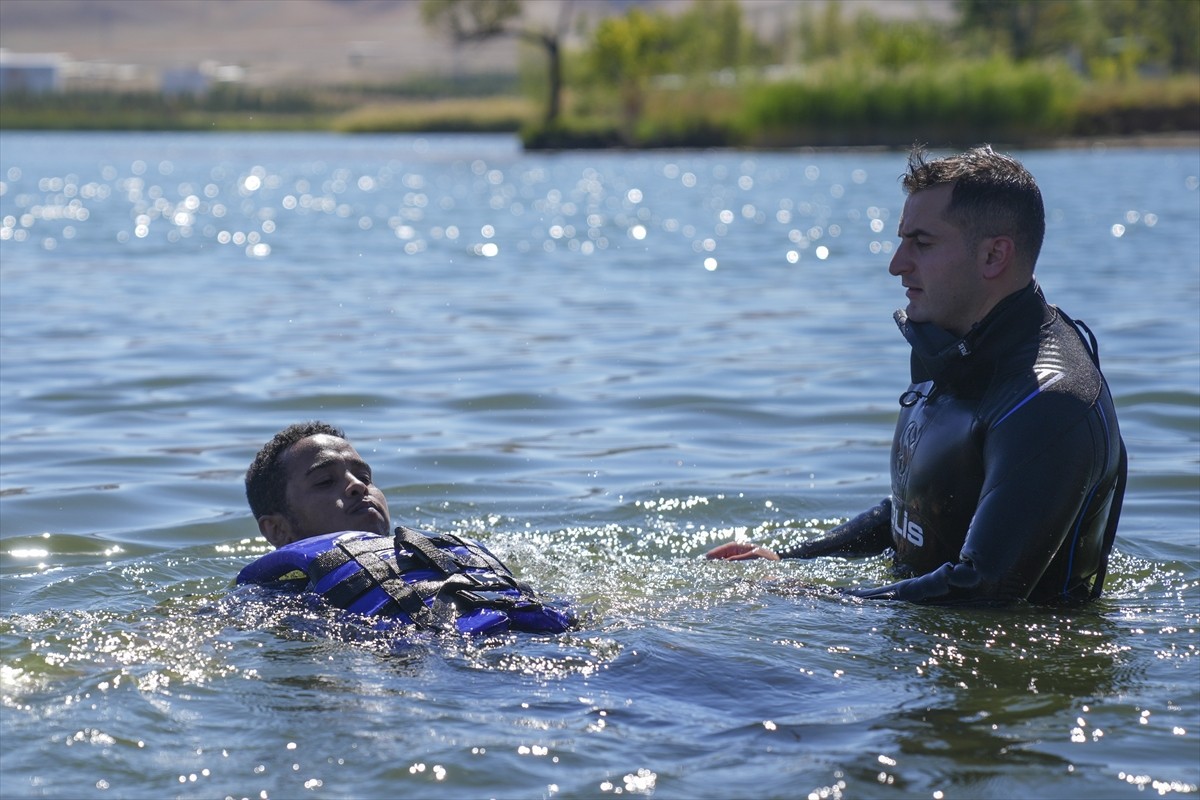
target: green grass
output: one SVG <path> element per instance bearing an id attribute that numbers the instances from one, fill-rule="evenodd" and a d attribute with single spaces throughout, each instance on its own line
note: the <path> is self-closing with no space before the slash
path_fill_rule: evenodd
<path id="1" fill-rule="evenodd" d="M 668 147 L 906 146 L 918 140 L 938 147 L 988 141 L 1007 144 L 1034 144 L 1060 138 L 1200 130 L 1200 78 L 1188 76 L 1130 81 L 1086 82 L 1060 64 L 973 60 L 889 70 L 859 63 L 827 63 L 807 69 L 800 77 L 781 82 L 748 82 L 736 87 L 712 87 L 693 83 L 678 89 L 647 89 L 639 118 L 622 118 L 620 97 L 596 89 L 578 97 L 567 96 L 565 116 L 549 130 L 539 123 L 540 107 L 533 100 L 508 95 L 434 100 L 337 89 L 256 91 L 230 88 L 201 98 L 167 98 L 155 93 L 120 94 L 94 92 L 0 97 L 0 128 L 49 130 L 330 131 L 349 133 L 424 132 L 520 132 L 527 148 Z"/>
<path id="2" fill-rule="evenodd" d="M 1060 65 L 1015 65 L 1000 61 L 969 61 L 931 66 L 912 66 L 891 74 L 879 68 L 850 64 L 827 64 L 806 74 L 801 80 L 759 85 L 749 91 L 741 121 L 748 143 L 764 146 L 795 145 L 902 145 L 916 140 L 936 142 L 970 142 L 984 140 L 1022 141 L 1067 135 L 1071 130 L 1075 105 L 1080 91 L 1080 80 Z"/>
<path id="3" fill-rule="evenodd" d="M 331 124 L 331 130 L 350 133 L 405 132 L 515 132 L 528 125 L 539 114 L 536 106 L 525 98 L 504 96 L 488 98 L 466 98 L 439 100 L 373 102 L 340 114 Z"/>

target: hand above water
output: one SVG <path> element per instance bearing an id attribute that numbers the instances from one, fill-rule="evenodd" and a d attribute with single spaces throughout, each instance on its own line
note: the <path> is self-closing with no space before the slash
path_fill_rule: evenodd
<path id="1" fill-rule="evenodd" d="M 780 560 L 779 555 L 769 548 L 756 545 L 750 542 L 728 542 L 712 549 L 706 553 L 706 559 L 737 560 L 747 560 L 761 558 L 772 560 Z"/>

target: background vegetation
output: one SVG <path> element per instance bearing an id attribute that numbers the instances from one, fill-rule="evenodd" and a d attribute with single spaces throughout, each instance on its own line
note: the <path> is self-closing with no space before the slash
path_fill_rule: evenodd
<path id="1" fill-rule="evenodd" d="M 423 17 L 432 34 L 462 43 L 509 35 L 523 42 L 521 75 L 453 79 L 419 76 L 402 83 L 316 88 L 253 89 L 223 84 L 199 97 L 88 92 L 2 97 L 0 126 L 30 128 L 222 129 L 322 129 L 346 131 L 520 131 L 528 147 L 625 146 L 902 146 L 918 139 L 938 146 L 986 141 L 1029 145 L 1066 137 L 1200 131 L 1200 3 L 1195 0 L 957 0 L 955 20 L 887 21 L 869 13 L 849 14 L 839 1 L 800 4 L 790 26 L 758 34 L 736 0 L 698 0 L 679 14 L 634 6 L 622 15 L 592 21 L 578 15 L 569 0 L 560 0 L 557 17 L 549 23 L 532 20 L 526 0 L 423 0 Z M 572 31 L 578 46 L 566 47 Z"/>

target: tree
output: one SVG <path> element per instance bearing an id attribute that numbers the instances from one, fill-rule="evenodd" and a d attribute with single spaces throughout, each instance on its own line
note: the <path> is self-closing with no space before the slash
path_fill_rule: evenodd
<path id="1" fill-rule="evenodd" d="M 620 94 L 622 118 L 628 135 L 641 115 L 649 82 L 655 76 L 666 72 L 673 43 L 669 21 L 661 12 L 650 14 L 635 7 L 622 17 L 609 17 L 600 22 L 593 32 L 589 58 L 593 77 L 608 85 L 617 87 Z"/>
<path id="2" fill-rule="evenodd" d="M 1177 73 L 1196 72 L 1200 67 L 1200 3 L 1183 0 L 1127 0 L 1122 3 L 1093 3 L 1092 7 L 1106 37 L 1105 45 L 1109 53 L 1133 52 L 1136 67 Z"/>
<path id="3" fill-rule="evenodd" d="M 965 31 L 973 31 L 995 42 L 1014 59 L 1019 61 L 1047 56 L 1064 54 L 1082 40 L 1087 21 L 1086 8 L 1077 0 L 958 0 L 958 7 L 961 14 L 961 28 Z"/>
<path id="4" fill-rule="evenodd" d="M 422 0 L 422 17 L 427 26 L 444 30 L 458 43 L 478 42 L 501 36 L 511 36 L 539 47 L 545 52 L 547 59 L 548 94 L 543 123 L 548 127 L 554 126 L 560 116 L 563 87 L 562 42 L 571 13 L 569 0 L 561 0 L 557 20 L 553 28 L 539 27 L 525 18 L 524 7 L 521 0 Z"/>
<path id="5" fill-rule="evenodd" d="M 1131 77 L 1144 72 L 1194 73 L 1200 66 L 1200 3 L 1191 0 L 957 0 L 962 30 L 977 37 L 977 41 L 991 40 L 1003 46 L 1017 60 L 1053 55 L 1078 54 L 1094 75 Z"/>

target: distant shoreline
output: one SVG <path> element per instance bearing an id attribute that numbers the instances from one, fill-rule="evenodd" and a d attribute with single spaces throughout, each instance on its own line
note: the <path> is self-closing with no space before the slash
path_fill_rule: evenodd
<path id="1" fill-rule="evenodd" d="M 1200 147 L 1200 131 L 1181 131 L 1161 133 L 1145 133 L 1088 137 L 1062 137 L 1017 143 L 1007 142 L 1001 139 L 982 140 L 997 147 L 1016 150 L 1055 150 L 1113 148 L 1180 148 L 1190 146 Z M 748 145 L 723 147 L 703 146 L 653 147 L 619 146 L 591 148 L 581 147 L 544 148 L 545 151 L 598 150 L 626 150 L 640 152 L 683 150 L 723 150 L 753 152 L 903 152 L 910 148 L 912 144 L 865 144 L 861 145 L 804 145 L 769 147 Z M 944 149 L 953 146 L 924 143 L 932 150 Z"/>
<path id="2" fill-rule="evenodd" d="M 1135 134 L 1089 137 L 1067 137 L 1049 141 L 1038 146 L 1034 149 L 1081 149 L 1107 147 L 1118 148 L 1136 147 L 1141 148 L 1176 148 L 1189 146 L 1200 147 L 1200 131 L 1180 131 L 1176 132 Z"/>
<path id="3" fill-rule="evenodd" d="M 171 134 L 326 134 L 351 138 L 359 136 L 509 136 L 521 140 L 519 131 L 475 130 L 445 130 L 352 132 L 317 128 L 248 128 L 244 129 L 224 128 L 210 130 L 193 128 L 133 128 L 123 129 L 101 128 L 20 128 L 0 125 L 0 134 L 22 133 Z M 1169 149 L 1192 147 L 1200 149 L 1200 130 L 1155 133 L 1139 133 L 1085 137 L 1061 137 L 1017 143 L 1001 140 L 982 140 L 999 148 L 1010 150 L 1039 150 L 1156 148 Z M 905 144 L 884 144 L 765 146 L 722 146 L 681 144 L 667 147 L 640 147 L 631 145 L 546 147 L 542 148 L 522 148 L 530 152 L 625 151 L 633 152 L 715 150 L 728 150 L 734 152 L 904 152 L 912 145 Z M 926 142 L 931 151 L 945 149 L 955 146 Z"/>

